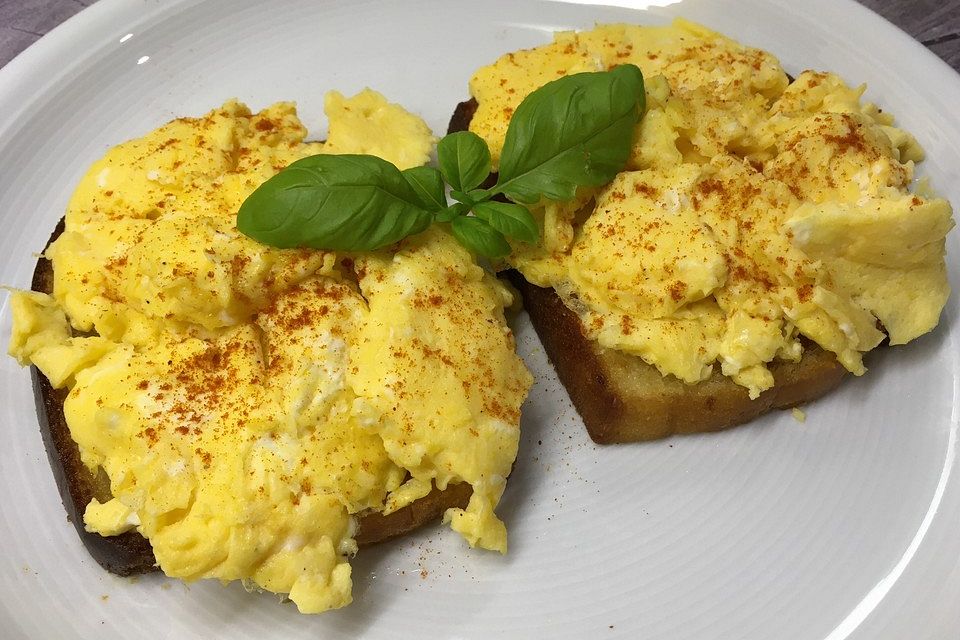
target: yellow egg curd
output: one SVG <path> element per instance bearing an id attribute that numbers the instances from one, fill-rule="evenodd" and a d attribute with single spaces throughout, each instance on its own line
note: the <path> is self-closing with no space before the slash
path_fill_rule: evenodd
<path id="1" fill-rule="evenodd" d="M 572 203 L 542 202 L 532 208 L 545 234 L 541 247 L 517 244 L 508 260 L 536 285 L 553 288 L 579 316 L 588 336 L 604 346 L 636 355 L 662 372 L 693 384 L 710 377 L 716 365 L 754 398 L 774 384 L 768 365 L 773 359 L 798 360 L 803 355 L 802 337 L 830 350 L 849 371 L 863 374 L 862 355 L 888 336 L 891 344 L 903 344 L 933 329 L 949 294 L 944 258 L 945 235 L 953 226 L 951 205 L 944 199 L 911 191 L 914 164 L 924 157 L 912 135 L 893 126 L 893 117 L 860 100 L 865 87 L 850 88 L 835 74 L 805 71 L 791 82 L 774 56 L 687 21 L 679 20 L 666 27 L 603 25 L 587 32 L 558 32 L 551 44 L 508 54 L 476 72 L 469 85 L 479 105 L 469 128 L 487 140 L 496 163 L 512 114 L 524 97 L 546 82 L 571 73 L 609 69 L 627 63 L 638 65 L 645 75 L 647 110 L 636 130 L 627 169 L 601 189 L 582 189 Z"/>
<path id="2" fill-rule="evenodd" d="M 10 350 L 23 364 L 35 363 L 56 387 L 66 387 L 65 417 L 87 467 L 108 474 L 114 499 L 86 506 L 86 529 L 108 536 L 135 529 L 150 541 L 159 567 L 168 575 L 189 580 L 212 578 L 288 595 L 303 613 L 319 612 L 349 604 L 356 524 L 366 511 L 395 511 L 438 487 L 466 482 L 474 489 L 467 509 L 449 509 L 446 517 L 471 545 L 506 552 L 506 530 L 494 512 L 517 451 L 520 407 L 531 383 L 503 316 L 512 295 L 443 230 L 435 227 L 381 252 L 350 254 L 264 247 L 235 230 L 236 210 L 251 191 L 290 162 L 315 153 L 374 153 L 404 168 L 424 164 L 435 140 L 423 121 L 368 89 L 351 99 L 334 92 L 328 96 L 329 140 L 310 143 L 291 103 L 277 103 L 256 114 L 232 101 L 200 118 L 182 118 L 110 150 L 83 178 L 67 209 L 64 232 L 45 252 L 54 264 L 54 295 L 19 291 L 12 296 L 14 327 Z"/>

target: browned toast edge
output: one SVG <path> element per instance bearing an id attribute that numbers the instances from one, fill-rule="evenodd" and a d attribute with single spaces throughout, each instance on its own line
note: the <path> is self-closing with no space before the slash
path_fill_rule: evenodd
<path id="1" fill-rule="evenodd" d="M 710 379 L 696 385 L 688 385 L 672 377 L 666 380 L 667 390 L 642 398 L 624 397 L 617 393 L 616 380 L 632 367 L 651 367 L 639 357 L 604 349 L 585 335 L 579 318 L 567 307 L 553 290 L 538 287 L 526 281 L 518 271 L 510 270 L 506 275 L 523 297 L 525 307 L 548 356 L 594 442 L 599 444 L 620 443 L 658 439 L 672 435 L 722 430 L 749 421 L 770 410 L 788 408 L 816 399 L 836 387 L 847 373 L 832 354 L 811 343 L 805 343 L 803 357 L 799 362 L 775 361 L 769 365 L 776 384 L 753 401 L 749 398 L 747 390 L 715 370 Z"/>

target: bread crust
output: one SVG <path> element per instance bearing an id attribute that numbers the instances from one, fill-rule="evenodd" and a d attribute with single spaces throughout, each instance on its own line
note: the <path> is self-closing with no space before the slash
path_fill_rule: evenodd
<path id="1" fill-rule="evenodd" d="M 797 362 L 775 361 L 769 365 L 776 384 L 752 401 L 746 389 L 715 370 L 709 379 L 692 386 L 672 376 L 665 376 L 639 357 L 603 347 L 586 336 L 579 318 L 567 307 L 553 290 L 538 287 L 526 281 L 518 271 L 511 270 L 506 275 L 523 296 L 525 307 L 557 374 L 582 418 L 592 440 L 600 445 L 660 439 L 671 435 L 722 430 L 751 420 L 771 410 L 788 408 L 816 399 L 836 387 L 847 373 L 832 354 L 811 343 L 805 343 L 803 357 Z"/>
<path id="2" fill-rule="evenodd" d="M 775 385 L 752 401 L 745 389 L 715 369 L 710 378 L 695 385 L 688 384 L 672 376 L 665 376 L 639 357 L 603 347 L 588 338 L 578 317 L 567 307 L 553 290 L 539 287 L 527 282 L 519 271 L 511 270 L 505 274 L 520 292 L 526 309 L 548 356 L 583 421 L 592 440 L 599 444 L 623 443 L 658 439 L 677 434 L 717 431 L 747 422 L 773 409 L 789 408 L 818 398 L 838 386 L 847 373 L 833 355 L 811 342 L 805 341 L 803 356 L 798 362 L 776 360 L 768 365 L 775 379 Z M 451 118 L 448 133 L 467 129 L 477 107 L 477 101 L 472 98 L 457 105 Z"/>
<path id="3" fill-rule="evenodd" d="M 101 469 L 96 475 L 82 463 L 78 446 L 72 438 L 63 411 L 63 404 L 68 393 L 66 389 L 55 389 L 43 374 L 33 365 L 31 374 L 40 430 L 46 451 L 68 519 L 73 523 L 87 551 L 104 568 L 115 575 L 126 576 L 147 573 L 158 570 L 150 542 L 134 530 L 109 538 L 85 530 L 82 514 L 91 500 L 96 497 L 102 504 L 111 498 L 109 479 Z M 445 490 L 434 488 L 430 494 L 388 515 L 371 511 L 359 515 L 355 538 L 359 546 L 368 546 L 406 534 L 425 524 L 435 521 L 449 508 L 466 508 L 472 493 L 471 484 L 450 484 Z M 51 261 L 41 255 L 38 261 L 32 279 L 32 290 L 50 294 L 53 289 L 53 270 Z M 59 237 L 65 227 L 61 218 L 46 246 Z"/>

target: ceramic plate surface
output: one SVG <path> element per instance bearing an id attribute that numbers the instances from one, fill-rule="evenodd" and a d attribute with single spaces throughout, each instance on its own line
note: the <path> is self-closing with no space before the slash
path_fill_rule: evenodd
<path id="1" fill-rule="evenodd" d="M 517 321 L 519 348 L 538 380 L 525 409 L 521 453 L 500 510 L 511 535 L 508 556 L 469 550 L 455 534 L 437 527 L 360 554 L 354 564 L 355 604 L 319 617 L 301 616 L 274 596 L 208 582 L 187 585 L 155 575 L 133 580 L 111 577 L 87 556 L 62 508 L 39 436 L 28 372 L 0 357 L 0 635 L 4 638 L 406 638 L 566 638 L 935 639 L 960 637 L 960 472 L 957 468 L 958 310 L 953 296 L 937 331 L 911 344 L 869 357 L 870 372 L 808 408 L 806 424 L 781 411 L 726 433 L 607 448 L 591 444 L 524 316 Z M 26 287 L 35 261 L 80 176 L 107 148 L 182 115 L 198 115 L 234 96 L 257 108 L 281 99 L 295 100 L 314 137 L 324 135 L 322 97 L 331 88 L 350 94 L 368 85 L 417 113 L 441 134 L 473 70 L 509 50 L 546 43 L 552 31 L 614 21 L 662 23 L 681 15 L 773 52 L 794 75 L 807 67 L 838 71 L 850 83 L 868 82 L 868 94 L 920 140 L 929 155 L 920 172 L 953 201 L 960 204 L 960 77 L 909 37 L 851 1 L 686 0 L 663 8 L 612 7 L 570 2 L 406 2 L 262 0 L 209 1 L 103 0 L 58 28 L 0 72 L 0 283 Z M 947 241 L 951 281 L 960 283 L 960 232 Z M 5 343 L 11 326 L 7 292 L 0 294 L 0 332 Z"/>

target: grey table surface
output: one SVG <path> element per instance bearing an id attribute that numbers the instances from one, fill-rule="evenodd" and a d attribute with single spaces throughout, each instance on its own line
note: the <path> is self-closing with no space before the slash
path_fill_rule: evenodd
<path id="1" fill-rule="evenodd" d="M 941 57 L 956 70 L 960 71 L 960 0 L 858 0 L 862 4 L 877 12 L 921 42 Z M 0 66 L 4 65 L 24 49 L 62 22 L 97 0 L 0 0 Z"/>

